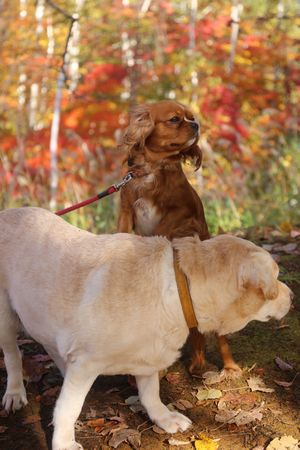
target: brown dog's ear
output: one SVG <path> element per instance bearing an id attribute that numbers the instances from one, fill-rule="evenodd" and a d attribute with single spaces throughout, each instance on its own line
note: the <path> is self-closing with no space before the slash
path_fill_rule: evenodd
<path id="1" fill-rule="evenodd" d="M 277 298 L 279 292 L 278 289 L 278 283 L 277 279 L 278 273 L 278 266 L 268 253 L 258 252 L 254 252 L 248 256 L 247 260 L 243 263 L 241 265 L 238 270 L 238 286 L 240 290 L 244 290 L 250 287 L 257 289 L 261 289 L 266 300 L 271 300 Z"/>
<path id="2" fill-rule="evenodd" d="M 191 146 L 189 150 L 183 153 L 183 157 L 184 161 L 186 160 L 190 160 L 195 167 L 195 171 L 199 169 L 201 165 L 202 161 L 202 152 L 200 148 L 197 144 L 195 144 Z"/>
<path id="3" fill-rule="evenodd" d="M 129 125 L 125 131 L 119 143 L 119 147 L 127 152 L 129 158 L 133 158 L 133 150 L 135 147 L 136 150 L 144 148 L 146 138 L 150 135 L 154 128 L 154 122 L 151 116 L 149 109 L 144 105 L 139 105 L 134 108 L 130 114 L 130 118 Z"/>

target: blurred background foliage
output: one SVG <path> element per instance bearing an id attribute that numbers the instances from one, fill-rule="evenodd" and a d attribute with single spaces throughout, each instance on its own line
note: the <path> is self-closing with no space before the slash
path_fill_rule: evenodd
<path id="1" fill-rule="evenodd" d="M 202 131 L 200 143 L 204 154 L 203 168 L 197 173 L 186 167 L 188 177 L 202 197 L 211 232 L 255 225 L 275 225 L 287 230 L 300 221 L 299 192 L 300 178 L 299 127 L 300 68 L 299 2 L 290 0 L 186 0 L 34 0 L 0 0 L 0 50 L 1 60 L 0 83 L 0 208 L 24 205 L 37 205 L 54 210 L 85 199 L 120 179 L 127 169 L 121 166 L 124 156 L 117 148 L 118 137 L 126 124 L 129 110 L 135 104 L 167 98 L 175 99 L 191 107 L 200 118 Z M 116 194 L 98 203 L 68 215 L 68 220 L 77 225 L 98 232 L 115 231 L 118 198 Z"/>

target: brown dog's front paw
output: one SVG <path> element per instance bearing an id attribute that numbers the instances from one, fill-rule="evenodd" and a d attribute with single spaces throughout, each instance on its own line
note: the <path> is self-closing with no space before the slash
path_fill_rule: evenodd
<path id="1" fill-rule="evenodd" d="M 232 363 L 227 365 L 223 368 L 222 373 L 223 373 L 225 378 L 228 379 L 236 379 L 242 376 L 242 370 L 239 366 L 239 365 L 235 363 Z"/>
<path id="2" fill-rule="evenodd" d="M 195 377 L 202 378 L 203 373 L 207 372 L 208 371 L 214 371 L 217 369 L 216 366 L 202 359 L 200 363 L 196 360 L 192 360 L 192 361 L 188 369 L 189 373 L 193 376 Z"/>

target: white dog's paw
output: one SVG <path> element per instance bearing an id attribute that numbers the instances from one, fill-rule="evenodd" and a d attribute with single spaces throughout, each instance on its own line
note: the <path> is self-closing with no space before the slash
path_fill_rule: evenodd
<path id="1" fill-rule="evenodd" d="M 52 450 L 84 450 L 81 444 L 78 443 L 74 441 L 70 442 L 72 443 L 66 444 L 53 443 L 52 448 Z"/>
<path id="2" fill-rule="evenodd" d="M 23 386 L 18 389 L 19 390 L 7 391 L 4 395 L 2 400 L 2 404 L 7 413 L 11 411 L 15 412 L 17 410 L 21 409 L 22 407 L 27 405 L 28 401 L 27 402 L 26 392 Z"/>
<path id="3" fill-rule="evenodd" d="M 180 413 L 176 412 L 171 412 L 168 414 L 155 421 L 158 426 L 163 429 L 168 433 L 175 433 L 180 431 L 183 432 L 187 430 L 192 424 L 191 420 L 185 416 Z"/>

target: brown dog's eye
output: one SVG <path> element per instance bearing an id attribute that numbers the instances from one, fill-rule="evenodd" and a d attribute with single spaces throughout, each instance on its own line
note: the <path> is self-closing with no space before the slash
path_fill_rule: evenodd
<path id="1" fill-rule="evenodd" d="M 180 121 L 180 117 L 176 116 L 175 116 L 170 119 L 168 120 L 173 123 L 178 123 Z"/>

